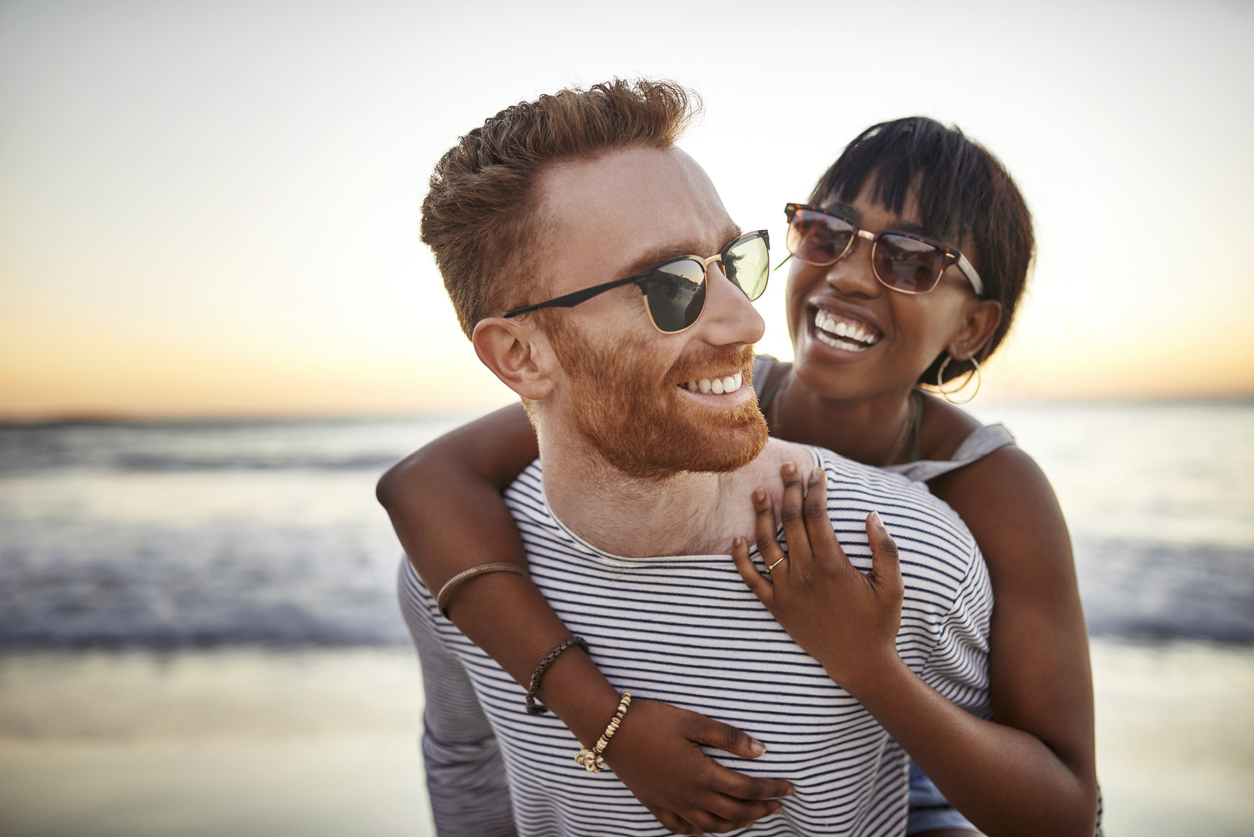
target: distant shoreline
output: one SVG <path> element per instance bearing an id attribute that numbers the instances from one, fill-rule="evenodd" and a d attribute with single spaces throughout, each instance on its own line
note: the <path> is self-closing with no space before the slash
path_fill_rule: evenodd
<path id="1" fill-rule="evenodd" d="M 243 424 L 348 424 L 368 422 L 467 421 L 505 405 L 480 409 L 438 410 L 415 412 L 347 413 L 326 413 L 254 414 L 245 412 L 216 414 L 151 414 L 96 411 L 87 410 L 37 415 L 5 415 L 0 407 L 0 429 L 54 426 L 215 426 Z M 977 412 L 984 408 L 1024 408 L 1038 406 L 1065 408 L 1152 406 L 1163 407 L 1188 406 L 1219 407 L 1254 407 L 1254 393 L 1221 395 L 1168 397 L 1157 396 L 1116 398 L 1067 397 L 1053 398 L 989 398 L 972 405 Z"/>

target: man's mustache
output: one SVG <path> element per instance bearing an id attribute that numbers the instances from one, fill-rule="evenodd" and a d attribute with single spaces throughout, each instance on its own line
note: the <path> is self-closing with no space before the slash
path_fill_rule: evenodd
<path id="1" fill-rule="evenodd" d="M 718 375 L 724 375 L 738 371 L 743 373 L 746 378 L 750 378 L 754 357 L 754 351 L 751 345 L 736 347 L 729 346 L 723 347 L 704 346 L 679 359 L 671 369 L 668 378 L 678 385 L 691 380 Z"/>

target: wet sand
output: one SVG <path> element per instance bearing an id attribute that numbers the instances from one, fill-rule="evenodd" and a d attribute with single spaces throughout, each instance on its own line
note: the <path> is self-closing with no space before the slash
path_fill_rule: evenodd
<path id="1" fill-rule="evenodd" d="M 0 832 L 11 837 L 70 834 L 76 837 L 170 835 L 432 835 L 417 746 L 421 711 L 421 686 L 412 652 L 404 648 L 303 651 L 219 650 L 156 654 L 149 652 L 43 652 L 0 656 Z M 1108 837 L 1207 835 L 1221 837 L 1254 834 L 1254 649 L 1189 643 L 1155 646 L 1096 641 L 1093 650 L 1098 719 L 1099 766 L 1106 799 Z"/>

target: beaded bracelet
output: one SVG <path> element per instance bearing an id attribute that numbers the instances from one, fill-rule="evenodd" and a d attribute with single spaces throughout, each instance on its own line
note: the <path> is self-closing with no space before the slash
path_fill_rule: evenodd
<path id="1" fill-rule="evenodd" d="M 548 711 L 547 707 L 535 703 L 541 679 L 548 667 L 565 651 L 571 647 L 578 645 L 587 653 L 590 649 L 587 643 L 582 637 L 572 636 L 555 647 L 538 665 L 533 673 L 525 699 L 526 710 L 528 714 L 537 715 L 543 714 Z"/>
<path id="2" fill-rule="evenodd" d="M 597 773 L 601 772 L 605 766 L 602 755 L 609 742 L 619 727 L 631 702 L 630 692 L 626 690 L 620 693 L 620 700 L 615 715 L 592 750 L 581 746 L 579 754 L 574 757 L 575 761 L 590 772 Z"/>
<path id="3" fill-rule="evenodd" d="M 490 562 L 477 565 L 458 573 L 448 580 L 440 589 L 436 597 L 437 608 L 447 619 L 446 606 L 446 600 L 456 587 L 473 577 L 484 574 L 496 572 L 511 572 L 525 576 L 529 576 L 527 569 L 520 565 L 509 562 Z"/>

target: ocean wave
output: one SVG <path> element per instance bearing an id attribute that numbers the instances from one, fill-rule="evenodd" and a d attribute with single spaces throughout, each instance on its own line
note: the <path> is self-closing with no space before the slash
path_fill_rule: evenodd
<path id="1" fill-rule="evenodd" d="M 1089 630 L 1092 635 L 1152 640 L 1161 639 L 1192 639 L 1240 643 L 1254 643 L 1254 549 L 1204 544 L 1183 544 L 1121 539 L 1077 540 L 1075 551 L 1080 587 Z"/>
<path id="2" fill-rule="evenodd" d="M 445 428 L 449 421 L 275 421 L 266 422 L 84 423 L 0 426 L 0 474 L 7 475 L 59 472 L 104 472 L 137 473 L 242 470 L 293 470 L 310 471 L 383 470 Z"/>
<path id="3" fill-rule="evenodd" d="M 400 549 L 385 525 L 347 524 L 278 528 L 226 522 L 192 527 L 95 525 L 69 522 L 52 532 L 33 523 L 12 522 L 0 547 L 0 648 L 65 647 L 138 647 L 162 649 L 243 644 L 290 646 L 360 646 L 404 644 L 408 639 L 396 609 L 394 579 Z M 1204 640 L 1226 643 L 1254 643 L 1254 550 L 1122 540 L 1090 540 L 1076 543 L 1077 567 L 1089 628 L 1094 636 L 1148 640 Z"/>

